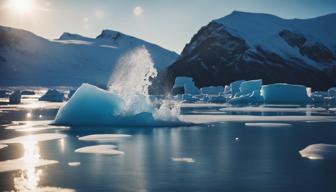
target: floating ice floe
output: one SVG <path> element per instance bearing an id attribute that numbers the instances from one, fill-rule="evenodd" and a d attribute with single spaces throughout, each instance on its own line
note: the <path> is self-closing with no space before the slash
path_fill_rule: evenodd
<path id="1" fill-rule="evenodd" d="M 0 149 L 6 148 L 8 145 L 6 145 L 0 144 Z"/>
<path id="2" fill-rule="evenodd" d="M 67 129 L 71 127 L 65 126 L 58 126 L 49 124 L 53 121 L 42 120 L 44 121 L 16 121 L 12 122 L 12 124 L 5 125 L 5 129 L 9 129 L 21 132 L 36 132 L 51 129 Z"/>
<path id="3" fill-rule="evenodd" d="M 78 166 L 82 163 L 78 162 L 68 162 L 68 165 L 72 167 Z"/>
<path id="4" fill-rule="evenodd" d="M 224 122 L 239 122 L 243 121 L 248 122 L 263 122 L 267 121 L 276 122 L 304 122 L 308 121 L 329 122 L 336 122 L 336 120 L 335 116 L 295 116 L 297 115 L 289 116 L 267 116 L 245 115 L 180 115 L 181 116 L 179 118 L 183 121 L 193 123 L 212 123 L 219 122 L 217 123 Z"/>
<path id="5" fill-rule="evenodd" d="M 293 125 L 286 123 L 285 123 L 245 123 L 245 126 L 252 127 L 289 127 Z"/>
<path id="6" fill-rule="evenodd" d="M 262 107 L 227 107 L 219 109 L 220 111 L 227 112 L 321 112 L 326 111 L 326 109 L 321 107 L 313 108 L 315 107 L 290 107 L 286 108 L 282 107 L 264 107 L 260 106 Z"/>
<path id="7" fill-rule="evenodd" d="M 92 145 L 94 146 L 89 146 L 80 148 L 75 150 L 75 152 L 80 153 L 89 153 L 96 154 L 113 155 L 123 155 L 124 153 L 124 152 L 117 150 L 117 146 L 113 145 Z"/>
<path id="8" fill-rule="evenodd" d="M 60 139 L 66 137 L 66 135 L 65 134 L 53 133 L 43 133 L 41 134 L 35 134 L 22 136 L 16 137 L 10 139 L 0 140 L 0 143 L 12 144 L 15 143 L 23 143 L 32 141 L 35 142 L 40 142 L 44 141 Z"/>
<path id="9" fill-rule="evenodd" d="M 80 140 L 87 141 L 113 141 L 117 139 L 126 138 L 131 137 L 131 135 L 123 134 L 92 134 L 94 135 L 89 135 L 77 138 Z"/>
<path id="10" fill-rule="evenodd" d="M 328 144 L 312 144 L 301 150 L 299 152 L 302 157 L 314 160 L 321 159 L 335 159 L 336 157 L 336 145 Z"/>
<path id="11" fill-rule="evenodd" d="M 194 163 L 195 162 L 193 158 L 185 157 L 180 157 L 176 158 L 172 158 L 173 161 L 179 162 Z"/>
<path id="12" fill-rule="evenodd" d="M 20 158 L 18 159 L 8 160 L 4 161 L 0 161 L 0 172 L 4 172 L 17 170 L 26 169 L 33 167 L 38 167 L 45 166 L 58 163 L 58 161 L 54 160 L 47 160 L 39 159 L 35 161 L 28 161 L 22 158 Z"/>

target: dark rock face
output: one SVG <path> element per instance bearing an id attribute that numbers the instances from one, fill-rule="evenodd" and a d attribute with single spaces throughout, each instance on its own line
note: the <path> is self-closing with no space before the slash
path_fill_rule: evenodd
<path id="1" fill-rule="evenodd" d="M 295 84 L 302 84 L 311 87 L 315 90 L 325 90 L 335 85 L 336 75 L 332 70 L 327 71 L 323 71 L 305 63 L 302 59 L 293 57 L 285 58 L 270 50 L 266 50 L 259 46 L 252 48 L 241 38 L 231 34 L 227 28 L 223 25 L 213 21 L 206 26 L 201 28 L 199 31 L 184 48 L 179 59 L 168 68 L 168 76 L 171 87 L 176 76 L 189 76 L 193 78 L 197 87 L 201 87 L 210 86 L 227 85 L 234 81 L 239 80 L 263 79 L 264 84 L 277 83 L 281 82 Z M 306 56 L 317 62 L 329 62 L 335 60 L 332 52 L 324 45 L 317 43 L 309 43 L 302 34 L 294 33 L 288 30 L 283 30 L 278 35 L 291 46 L 299 48 L 301 54 Z"/>
<path id="2" fill-rule="evenodd" d="M 283 38 L 290 46 L 299 48 L 301 54 L 307 56 L 311 59 L 317 62 L 333 62 L 331 61 L 336 59 L 335 58 L 331 50 L 330 50 L 325 46 L 322 44 L 318 42 L 307 42 L 306 38 L 301 34 L 289 31 L 290 30 L 284 30 L 279 33 L 279 36 Z"/>

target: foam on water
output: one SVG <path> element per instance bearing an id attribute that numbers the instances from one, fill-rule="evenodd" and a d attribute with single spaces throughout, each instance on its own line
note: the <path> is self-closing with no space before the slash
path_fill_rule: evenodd
<path id="1" fill-rule="evenodd" d="M 77 138 L 80 140 L 87 141 L 113 141 L 117 139 L 126 138 L 131 137 L 131 135 L 123 134 L 92 134 L 94 135 L 89 135 Z"/>
<path id="2" fill-rule="evenodd" d="M 124 153 L 124 152 L 117 150 L 117 146 L 113 145 L 92 145 L 94 146 L 89 146 L 80 148 L 75 150 L 75 152 L 80 153 L 90 153 L 95 154 L 112 155 L 123 155 Z"/>

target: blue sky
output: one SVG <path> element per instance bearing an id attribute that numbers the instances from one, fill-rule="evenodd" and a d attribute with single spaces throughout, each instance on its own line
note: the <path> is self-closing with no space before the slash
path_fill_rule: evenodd
<path id="1" fill-rule="evenodd" d="M 0 25 L 8 26 L 26 29 L 46 38 L 52 39 L 57 38 L 64 32 L 78 33 L 85 36 L 95 37 L 104 29 L 110 29 L 120 31 L 126 34 L 132 35 L 157 44 L 161 46 L 179 53 L 184 46 L 199 29 L 214 19 L 222 17 L 230 13 L 234 10 L 253 12 L 260 12 L 273 14 L 285 18 L 309 18 L 336 12 L 336 0 L 101 0 L 97 1 L 89 0 L 0 0 Z M 28 7 L 12 5 L 20 2 L 24 4 L 28 2 Z"/>

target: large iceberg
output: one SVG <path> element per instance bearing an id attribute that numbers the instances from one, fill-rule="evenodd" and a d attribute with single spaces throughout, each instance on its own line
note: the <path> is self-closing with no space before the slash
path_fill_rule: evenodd
<path id="1" fill-rule="evenodd" d="M 268 104 L 302 104 L 302 105 L 311 103 L 312 100 L 308 97 L 306 87 L 302 85 L 295 85 L 283 83 L 277 83 L 275 84 L 263 85 L 262 88 L 262 95 L 265 103 Z"/>
<path id="2" fill-rule="evenodd" d="M 124 99 L 113 93 L 99 88 L 89 84 L 83 84 L 63 107 L 59 109 L 59 110 L 53 123 L 60 125 L 104 125 L 127 126 L 173 126 L 179 124 L 183 124 L 176 118 L 163 118 L 160 113 L 163 109 L 163 103 L 159 109 L 153 107 L 147 98 L 140 96 L 133 103 L 129 109 Z M 164 115 L 168 115 L 166 112 Z"/>

